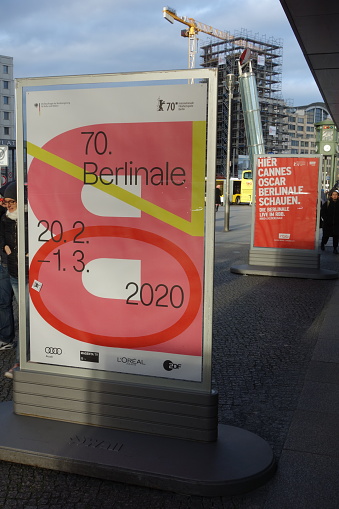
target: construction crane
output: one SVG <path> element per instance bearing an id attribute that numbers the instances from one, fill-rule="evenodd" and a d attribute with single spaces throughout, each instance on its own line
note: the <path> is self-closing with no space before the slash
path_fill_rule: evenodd
<path id="1" fill-rule="evenodd" d="M 163 17 L 172 24 L 176 21 L 185 24 L 188 28 L 181 31 L 181 35 L 188 38 L 188 68 L 191 69 L 195 68 L 195 58 L 197 51 L 197 33 L 202 32 L 223 40 L 231 41 L 235 38 L 227 32 L 222 31 L 188 17 L 184 16 L 178 16 L 175 10 L 167 6 L 163 8 Z"/>

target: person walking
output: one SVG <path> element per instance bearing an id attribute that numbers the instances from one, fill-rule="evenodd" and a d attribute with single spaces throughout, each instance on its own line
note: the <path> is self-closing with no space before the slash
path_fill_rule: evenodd
<path id="1" fill-rule="evenodd" d="M 215 210 L 218 211 L 218 209 L 221 204 L 221 192 L 220 185 L 217 185 L 215 189 Z"/>
<path id="2" fill-rule="evenodd" d="M 330 199 L 323 203 L 321 207 L 321 218 L 322 222 L 323 234 L 321 244 L 321 250 L 324 251 L 327 243 L 330 237 L 334 238 L 333 239 L 333 253 L 338 254 L 339 227 L 339 191 L 335 189 L 330 195 Z"/>

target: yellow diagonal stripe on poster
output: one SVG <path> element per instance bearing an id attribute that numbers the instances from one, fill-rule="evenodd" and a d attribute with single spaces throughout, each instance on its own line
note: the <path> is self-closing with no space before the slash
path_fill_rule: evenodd
<path id="1" fill-rule="evenodd" d="M 192 220 L 188 221 L 151 202 L 148 201 L 114 184 L 106 185 L 99 181 L 92 186 L 152 216 L 165 223 L 193 236 L 203 236 L 204 230 L 204 185 L 205 163 L 205 122 L 193 122 L 193 129 L 192 178 L 192 199 L 191 204 L 192 216 Z M 32 143 L 27 142 L 27 151 L 29 155 L 83 182 L 84 174 L 84 169 Z"/>

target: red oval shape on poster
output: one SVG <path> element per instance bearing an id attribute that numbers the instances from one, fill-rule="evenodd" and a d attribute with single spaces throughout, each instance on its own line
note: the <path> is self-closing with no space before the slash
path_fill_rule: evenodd
<path id="1" fill-rule="evenodd" d="M 109 237 L 119 237 L 147 243 L 163 250 L 177 261 L 185 272 L 189 283 L 190 293 L 187 308 L 179 320 L 169 327 L 161 331 L 141 336 L 129 337 L 101 335 L 77 329 L 64 323 L 48 309 L 43 300 L 43 289 L 39 292 L 31 289 L 30 293 L 32 301 L 40 315 L 53 327 L 62 333 L 83 342 L 105 346 L 124 348 L 131 348 L 144 347 L 162 343 L 175 337 L 187 329 L 193 321 L 199 311 L 202 294 L 202 287 L 199 274 L 194 264 L 187 254 L 175 244 L 167 239 L 154 233 L 134 228 L 118 226 L 87 226 L 82 233 L 82 238 Z M 39 275 L 43 260 L 55 249 L 55 242 L 51 239 L 42 246 L 35 254 L 30 267 L 30 288 L 35 280 L 39 281 Z M 70 230 L 64 234 L 65 243 L 73 241 L 76 230 Z"/>

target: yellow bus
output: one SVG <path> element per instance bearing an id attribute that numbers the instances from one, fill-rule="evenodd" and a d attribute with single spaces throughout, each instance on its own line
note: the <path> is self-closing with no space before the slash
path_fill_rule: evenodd
<path id="1" fill-rule="evenodd" d="M 253 185 L 252 170 L 244 170 L 242 173 L 242 178 L 236 178 L 232 177 L 230 180 L 229 198 L 231 203 L 239 204 L 244 203 L 251 204 L 253 197 Z M 223 206 L 225 202 L 226 179 L 221 176 L 216 178 L 216 186 L 219 185 L 221 192 L 221 202 Z"/>
<path id="2" fill-rule="evenodd" d="M 253 178 L 251 170 L 243 170 L 241 179 L 237 178 L 230 178 L 230 202 L 232 203 L 239 204 L 244 203 L 251 204 L 253 199 Z"/>

